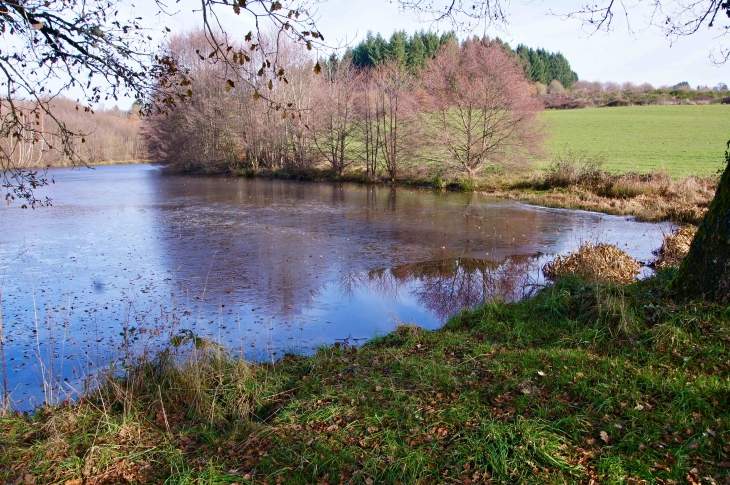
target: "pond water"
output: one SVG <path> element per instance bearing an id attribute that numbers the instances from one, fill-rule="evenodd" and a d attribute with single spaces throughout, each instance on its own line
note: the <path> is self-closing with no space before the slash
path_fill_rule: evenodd
<path id="1" fill-rule="evenodd" d="M 62 393 L 79 390 L 80 378 L 99 366 L 154 350 L 182 331 L 220 342 L 251 359 L 273 359 L 285 352 L 307 353 L 321 345 L 340 341 L 355 344 L 392 330 L 399 321 L 435 329 L 461 308 L 474 306 L 489 298 L 519 299 L 545 285 L 539 270 L 551 254 L 573 252 L 583 241 L 615 242 L 640 261 L 648 261 L 670 225 L 638 223 L 628 218 L 586 212 L 540 208 L 481 195 L 358 185 L 235 178 L 213 178 L 166 175 L 152 165 L 51 170 L 56 183 L 42 192 L 53 199 L 53 207 L 22 211 L 17 203 L 0 207 L 0 280 L 8 388 L 18 409 L 29 409 L 51 397 L 43 382 L 55 383 Z"/>

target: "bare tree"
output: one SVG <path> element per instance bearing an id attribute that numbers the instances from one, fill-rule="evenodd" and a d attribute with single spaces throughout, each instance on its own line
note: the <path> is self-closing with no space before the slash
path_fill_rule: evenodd
<path id="1" fill-rule="evenodd" d="M 315 82 L 316 109 L 314 114 L 313 135 L 313 141 L 318 150 L 327 161 L 336 175 L 341 176 L 346 168 L 354 162 L 349 153 L 353 139 L 356 111 L 355 107 L 356 91 L 358 84 L 355 70 L 349 57 L 339 61 L 334 57 L 325 66 L 323 74 Z"/>
<path id="2" fill-rule="evenodd" d="M 200 48 L 208 42 L 202 30 L 185 35 L 172 37 L 164 51 L 184 72 L 184 76 L 190 80 L 190 99 L 168 112 L 150 114 L 145 118 L 144 131 L 150 157 L 164 163 L 173 170 L 203 173 L 221 173 L 252 168 L 284 169 L 294 172 L 301 172 L 313 163 L 313 148 L 309 129 L 311 113 L 315 60 L 304 45 L 276 38 L 276 33 L 263 38 L 266 43 L 278 45 L 278 60 L 288 73 L 286 81 L 265 73 L 252 73 L 240 66 L 231 66 L 224 62 L 199 57 Z M 235 75 L 241 77 L 248 76 L 246 83 L 231 84 L 226 81 Z M 165 98 L 167 86 L 159 85 L 153 95 Z M 268 101 L 256 94 L 261 88 L 268 91 Z"/>
<path id="3" fill-rule="evenodd" d="M 380 145 L 383 162 L 391 182 L 395 181 L 404 164 L 415 157 L 419 142 L 418 131 L 419 127 L 416 119 L 415 102 L 413 94 L 414 82 L 412 75 L 395 60 L 377 67 L 373 75 L 377 89 L 377 115 L 376 122 L 380 124 L 379 130 L 382 142 Z"/>
<path id="4" fill-rule="evenodd" d="M 483 167 L 500 165 L 509 160 L 524 158 L 524 154 L 535 152 L 541 139 L 537 114 L 542 110 L 542 104 L 530 94 L 531 88 L 520 65 L 500 45 L 487 41 L 470 40 L 461 45 L 451 44 L 443 47 L 439 53 L 428 65 L 423 81 L 429 95 L 432 115 L 437 121 L 432 139 L 439 141 L 453 159 L 471 178 Z"/>
<path id="5" fill-rule="evenodd" d="M 378 164 L 382 143 L 382 137 L 381 130 L 382 126 L 380 113 L 378 109 L 380 105 L 377 84 L 370 72 L 366 71 L 359 74 L 356 102 L 357 117 L 359 121 L 357 135 L 363 149 L 359 151 L 360 158 L 365 164 L 367 180 L 372 181 L 376 180 L 378 169 Z"/>

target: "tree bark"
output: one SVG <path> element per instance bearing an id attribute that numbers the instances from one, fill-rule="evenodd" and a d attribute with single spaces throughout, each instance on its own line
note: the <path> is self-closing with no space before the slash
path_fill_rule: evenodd
<path id="1" fill-rule="evenodd" d="M 701 298 L 723 303 L 730 303 L 730 142 L 728 142 L 728 150 L 725 155 L 728 164 L 721 178 L 714 198 L 704 218 L 699 227 L 688 254 L 682 263 L 672 288 L 679 295 L 689 298 Z"/>

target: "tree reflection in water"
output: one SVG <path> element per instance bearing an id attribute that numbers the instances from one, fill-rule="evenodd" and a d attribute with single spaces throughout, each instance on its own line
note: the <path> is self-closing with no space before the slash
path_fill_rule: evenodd
<path id="1" fill-rule="evenodd" d="M 448 258 L 398 266 L 393 268 L 372 270 L 365 273 L 344 276 L 339 283 L 339 289 L 343 295 L 350 296 L 357 290 L 370 291 L 390 300 L 398 300 L 402 298 L 404 289 L 417 299 L 419 304 L 443 322 L 464 308 L 472 308 L 484 302 L 497 300 L 516 301 L 534 294 L 544 283 L 540 270 L 544 259 L 540 254 L 532 256 L 513 256 L 501 262 L 469 258 Z"/>

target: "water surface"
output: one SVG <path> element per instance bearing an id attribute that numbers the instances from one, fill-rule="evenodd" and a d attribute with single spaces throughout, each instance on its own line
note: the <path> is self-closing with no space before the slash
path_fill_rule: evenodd
<path id="1" fill-rule="evenodd" d="M 571 252 L 585 241 L 617 243 L 638 260 L 648 261 L 669 226 L 634 222 L 631 218 L 535 207 L 482 195 L 342 184 L 235 178 L 212 178 L 165 175 L 151 165 L 52 170 L 55 184 L 43 192 L 53 199 L 53 207 L 22 211 L 18 204 L 0 207 L 0 277 L 9 387 L 19 409 L 43 402 L 42 374 L 69 390 L 80 385 L 78 378 L 101 364 L 124 359 L 127 353 L 151 352 L 182 329 L 221 342 L 252 359 L 270 359 L 288 351 L 306 353 L 322 344 L 343 341 L 354 343 L 391 330 L 399 321 L 435 329 L 458 310 L 492 298 L 518 299 L 544 285 L 539 269 L 549 255 Z"/>

